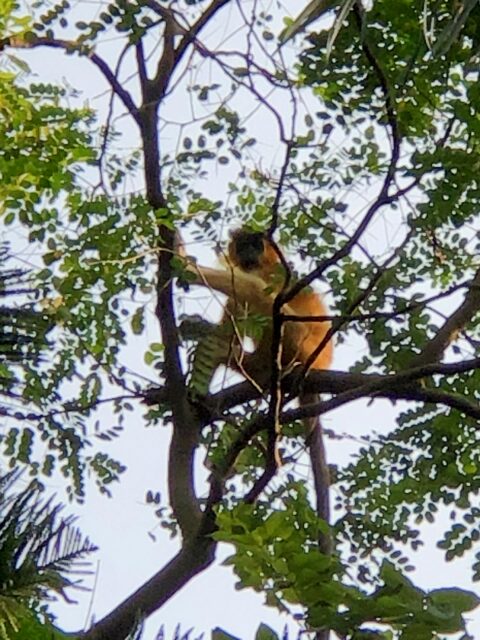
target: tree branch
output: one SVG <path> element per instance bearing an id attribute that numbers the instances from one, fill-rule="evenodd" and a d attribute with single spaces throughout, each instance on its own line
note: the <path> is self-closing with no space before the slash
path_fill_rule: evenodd
<path id="1" fill-rule="evenodd" d="M 402 399 L 407 400 L 420 401 L 424 399 L 424 393 L 428 391 L 419 385 L 416 381 L 435 375 L 441 375 L 450 376 L 480 369 L 480 358 L 475 358 L 463 362 L 443 364 L 433 363 L 413 368 L 396 375 L 366 374 L 345 373 L 338 371 L 310 371 L 302 383 L 303 392 L 311 394 L 322 393 L 342 394 L 354 390 L 357 394 L 353 399 L 367 395 L 395 400 Z M 242 382 L 220 391 L 205 399 L 203 405 L 207 411 L 211 412 L 212 419 L 220 419 L 224 412 L 236 406 L 259 398 L 261 393 L 248 382 Z M 286 393 L 299 388 L 299 383 L 303 378 L 301 367 L 281 381 Z M 302 418 L 318 414 L 310 410 Z M 365 393 L 366 388 L 371 390 Z M 360 394 L 357 389 L 362 389 Z M 282 413 L 282 423 L 284 418 Z"/>
<path id="2" fill-rule="evenodd" d="M 392 90 L 387 77 L 372 49 L 363 38 L 361 43 L 364 54 L 378 79 L 378 83 L 383 93 L 385 102 L 385 108 L 388 124 L 390 128 L 392 137 L 392 153 L 390 163 L 387 172 L 386 180 L 392 182 L 400 154 L 401 137 L 392 95 Z M 363 8 L 360 2 L 356 2 L 353 8 L 353 13 L 355 17 L 360 37 L 362 36 L 364 15 L 365 15 Z"/>
<path id="3" fill-rule="evenodd" d="M 32 33 L 28 33 L 28 39 L 18 36 L 11 36 L 0 41 L 0 52 L 7 46 L 20 49 L 33 49 L 39 47 L 58 48 L 63 50 L 68 53 L 76 53 L 80 56 L 88 57 L 99 70 L 105 78 L 115 94 L 122 102 L 127 110 L 138 124 L 140 123 L 139 111 L 130 94 L 120 83 L 115 75 L 103 58 L 85 46 L 66 40 L 42 37 L 39 37 Z"/>
<path id="4" fill-rule="evenodd" d="M 189 402 L 186 384 L 179 353 L 179 339 L 173 300 L 171 255 L 173 250 L 174 234 L 166 227 L 160 227 L 160 244 L 168 250 L 160 251 L 158 256 L 156 316 L 159 322 L 164 348 L 164 367 L 168 397 L 173 416 L 173 433 L 169 450 L 168 471 L 168 482 L 170 503 L 183 535 L 186 540 L 197 534 L 202 515 L 194 484 L 194 458 L 200 433 L 200 423 Z M 157 202 L 162 201 L 162 197 L 159 185 L 156 194 Z M 156 200 L 150 200 L 152 207 Z"/>
<path id="5" fill-rule="evenodd" d="M 402 383 L 403 373 L 396 376 L 391 376 L 387 385 L 385 379 L 376 381 L 375 380 L 338 394 L 335 398 L 326 401 L 322 401 L 284 412 L 280 418 L 282 424 L 297 420 L 324 414 L 352 401 L 365 397 L 380 397 L 392 400 L 399 400 L 416 401 L 434 404 L 441 404 L 460 411 L 476 420 L 480 420 L 480 405 L 469 401 L 462 395 L 445 392 L 440 389 L 428 389 L 417 383 Z"/>
<path id="6" fill-rule="evenodd" d="M 155 76 L 151 81 L 152 99 L 158 102 L 165 95 L 172 75 L 183 58 L 189 46 L 198 36 L 200 32 L 223 6 L 231 0 L 214 0 L 194 24 L 189 27 L 185 28 L 177 22 L 174 12 L 162 6 L 155 0 L 147 0 L 145 4 L 162 17 L 165 22 L 165 29 L 162 55 L 158 64 Z M 183 37 L 175 49 L 174 42 L 175 36 L 183 33 Z"/>
<path id="7" fill-rule="evenodd" d="M 230 0 L 213 0 L 211 4 L 193 25 L 188 30 L 185 34 L 175 52 L 175 67 L 180 62 L 188 47 L 198 36 L 201 31 L 221 8 L 230 2 Z"/>
<path id="8" fill-rule="evenodd" d="M 215 555 L 216 543 L 211 537 L 206 535 L 207 530 L 200 535 L 184 545 L 177 555 L 162 569 L 104 618 L 98 622 L 86 633 L 79 632 L 75 635 L 86 640 L 124 640 L 141 618 L 149 616 L 157 610 L 196 575 L 208 567 L 213 562 Z"/>
<path id="9" fill-rule="evenodd" d="M 412 361 L 412 366 L 417 367 L 435 362 L 441 359 L 448 345 L 457 337 L 459 332 L 471 321 L 474 316 L 480 309 L 480 269 L 478 269 L 470 283 L 467 293 L 463 302 L 457 310 L 450 316 L 432 339 L 428 342 L 419 355 L 415 356 Z"/>
<path id="10" fill-rule="evenodd" d="M 310 393 L 315 386 L 328 387 L 332 390 L 345 389 L 333 399 L 307 405 L 282 412 L 279 417 L 280 424 L 287 424 L 293 421 L 319 416 L 354 400 L 371 396 L 393 400 L 417 401 L 436 405 L 441 404 L 459 411 L 476 420 L 480 420 L 480 405 L 469 401 L 463 395 L 446 392 L 440 389 L 429 389 L 414 381 L 407 382 L 408 377 L 413 375 L 413 371 L 393 376 L 367 376 L 359 374 L 340 374 L 336 372 L 312 372 L 305 382 L 306 388 Z M 247 429 L 241 433 L 233 444 L 226 458 L 228 464 L 222 471 L 224 478 L 233 466 L 237 457 L 255 435 L 267 429 L 269 422 L 269 416 L 263 413 L 250 423 Z M 468 370 L 465 362 L 458 365 L 444 365 L 440 368 L 446 373 L 460 372 Z M 263 474 L 246 497 L 246 501 L 252 501 L 264 487 L 261 482 Z M 433 367 L 417 368 L 415 375 L 423 378 L 422 372 L 433 371 Z M 476 369 L 480 368 L 480 358 L 469 362 Z M 221 475 L 214 476 L 214 482 L 221 482 Z M 322 381 L 320 386 L 315 379 L 319 377 Z M 358 384 L 360 378 L 364 380 L 363 384 Z"/>

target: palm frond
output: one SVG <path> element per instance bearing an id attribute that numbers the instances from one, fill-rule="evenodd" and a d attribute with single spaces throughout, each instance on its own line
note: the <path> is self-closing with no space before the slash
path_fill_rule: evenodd
<path id="1" fill-rule="evenodd" d="M 79 586 L 66 576 L 85 573 L 85 556 L 97 548 L 73 525 L 74 517 L 60 518 L 61 505 L 53 505 L 53 499 L 43 500 L 41 484 L 34 480 L 16 495 L 8 495 L 4 492 L 0 497 L 0 594 L 24 601 L 46 599 L 52 590 L 65 597 L 64 589 L 70 586 Z M 8 478 L 5 482 L 8 489 Z"/>

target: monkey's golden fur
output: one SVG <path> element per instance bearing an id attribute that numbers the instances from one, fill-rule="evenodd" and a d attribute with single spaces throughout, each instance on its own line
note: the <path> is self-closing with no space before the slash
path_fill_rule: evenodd
<path id="1" fill-rule="evenodd" d="M 232 233 L 227 256 L 228 269 L 214 269 L 198 266 L 188 268 L 195 277 L 195 284 L 206 286 L 221 292 L 228 296 L 222 323 L 232 322 L 232 340 L 235 341 L 234 323 L 236 318 L 252 315 L 264 316 L 267 320 L 261 339 L 254 342 L 254 351 L 250 354 L 239 353 L 241 346 L 237 343 L 234 347 L 234 357 L 228 364 L 250 378 L 262 384 L 268 376 L 271 359 L 271 321 L 274 299 L 283 286 L 285 274 L 279 255 L 272 244 L 264 234 L 251 232 L 240 229 Z M 286 321 L 284 326 L 281 350 L 281 364 L 285 371 L 297 363 L 305 364 L 323 340 L 330 327 L 329 321 Z M 284 315 L 304 317 L 319 317 L 328 315 L 327 309 L 320 295 L 309 289 L 304 289 L 281 308 Z M 311 369 L 329 369 L 332 359 L 333 347 L 330 339 L 310 365 Z"/>

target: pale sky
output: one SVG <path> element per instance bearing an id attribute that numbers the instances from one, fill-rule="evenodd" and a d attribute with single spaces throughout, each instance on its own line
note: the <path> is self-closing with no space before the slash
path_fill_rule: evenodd
<path id="1" fill-rule="evenodd" d="M 113 498 L 100 496 L 93 485 L 89 487 L 85 507 L 67 506 L 65 513 L 79 513 L 78 525 L 101 549 L 93 558 L 93 568 L 98 576 L 85 581 L 90 586 L 96 585 L 93 593 L 69 593 L 80 602 L 78 606 L 60 605 L 53 607 L 59 614 L 58 625 L 65 630 L 75 630 L 84 625 L 91 610 L 97 619 L 107 613 L 168 561 L 176 551 L 178 542 L 170 540 L 168 533 L 159 528 L 151 507 L 145 505 L 145 494 L 148 489 L 160 491 L 166 500 L 166 461 L 170 428 L 145 428 L 140 406 L 133 414 L 127 415 L 124 434 L 112 444 L 99 443 L 101 448 L 107 447 L 110 454 L 119 458 L 128 468 L 120 484 L 111 486 Z M 176 624 L 180 622 L 184 632 L 193 627 L 193 638 L 217 626 L 245 640 L 249 640 L 260 622 L 266 622 L 280 634 L 287 619 L 275 610 L 262 606 L 263 596 L 249 591 L 235 591 L 232 571 L 216 565 L 194 579 L 147 622 L 144 640 L 153 640 L 161 625 L 165 624 L 167 640 L 172 637 Z M 366 402 L 358 401 L 325 416 L 324 425 L 337 433 L 350 436 L 341 440 L 327 440 L 328 458 L 331 463 L 343 465 L 359 446 L 360 437 L 373 431 L 386 433 L 393 428 L 395 415 L 401 406 L 394 407 L 386 401 L 376 401 L 369 407 Z M 54 51 L 42 52 L 19 52 L 38 73 L 38 80 L 62 83 L 66 81 L 81 91 L 79 103 L 87 102 L 104 114 L 108 98 L 105 85 L 96 70 L 86 61 Z M 430 543 L 411 557 L 418 570 L 411 577 L 423 588 L 455 585 L 471 588 L 469 562 L 443 563 L 443 556 L 435 547 L 436 534 L 441 530 L 435 526 L 424 531 L 424 539 Z M 256 153 L 262 153 L 262 168 L 267 169 L 278 165 L 282 158 L 282 150 L 278 147 L 275 121 L 261 108 L 248 121 L 260 140 Z M 130 369 L 154 381 L 155 372 L 144 364 L 142 346 L 160 339 L 153 313 L 148 324 L 147 336 L 124 350 L 122 356 Z M 363 347 L 358 340 L 347 339 L 335 354 L 334 368 L 345 370 L 362 354 Z M 189 119 L 190 103 L 180 85 L 169 99 L 166 113 L 176 119 Z M 232 9 L 225 9 L 219 15 L 210 36 L 212 48 L 231 31 L 236 19 Z M 233 168 L 231 177 L 227 173 L 194 185 L 219 199 L 225 197 L 225 184 L 235 173 Z M 374 246 L 392 241 L 396 231 L 382 222 L 367 233 L 366 242 Z M 123 133 L 122 144 L 126 147 L 137 146 L 139 139 L 136 129 L 126 118 L 116 120 L 116 125 Z M 12 237 L 21 260 L 35 261 L 20 235 Z M 99 413 L 103 428 L 116 423 L 107 404 Z M 214 259 L 209 247 L 195 247 L 191 250 L 202 261 Z M 61 498 L 63 494 L 62 481 L 59 477 L 45 484 Z M 173 148 L 180 128 L 170 127 L 163 134 Z M 202 464 L 201 452 L 198 456 L 198 487 L 202 487 L 206 472 Z M 469 630 L 480 637 L 480 614 L 476 614 Z M 113 40 L 100 52 L 113 58 L 117 43 Z M 189 76 L 215 73 L 206 62 L 201 70 L 193 70 Z M 197 301 L 186 307 L 196 313 L 205 311 Z M 223 544 L 219 549 L 219 559 L 232 551 Z M 245 98 L 245 112 L 251 112 L 252 103 Z M 295 624 L 290 621 L 291 638 L 295 637 Z M 78 3 L 78 11 L 83 10 L 88 4 Z M 287 5 L 294 8 L 300 6 L 292 0 Z"/>

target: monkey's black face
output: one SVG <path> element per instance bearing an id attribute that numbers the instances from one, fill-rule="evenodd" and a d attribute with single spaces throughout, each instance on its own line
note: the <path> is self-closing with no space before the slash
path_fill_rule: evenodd
<path id="1" fill-rule="evenodd" d="M 250 271 L 259 267 L 259 260 L 264 251 L 264 234 L 259 232 L 240 232 L 233 236 L 232 241 L 238 264 L 244 271 Z"/>

